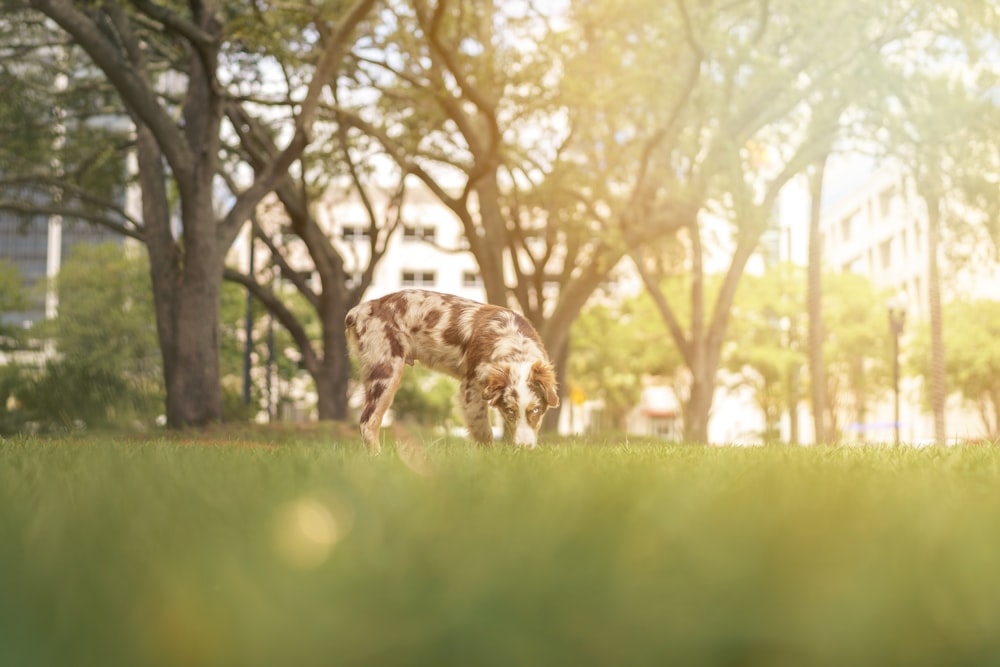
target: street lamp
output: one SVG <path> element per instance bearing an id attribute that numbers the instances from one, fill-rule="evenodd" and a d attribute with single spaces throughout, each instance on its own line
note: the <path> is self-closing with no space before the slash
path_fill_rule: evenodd
<path id="1" fill-rule="evenodd" d="M 788 378 L 789 444 L 799 444 L 799 437 L 798 405 L 799 401 L 799 365 L 796 356 L 791 356 L 788 371 Z M 791 354 L 796 352 L 796 333 L 793 321 L 789 316 L 783 316 L 780 320 L 780 325 L 785 337 L 782 343 Z"/>
<path id="2" fill-rule="evenodd" d="M 894 401 L 894 443 L 897 448 L 900 443 L 900 392 L 899 385 L 900 373 L 899 344 L 904 325 L 906 312 L 906 293 L 901 291 L 898 295 L 888 300 L 887 305 L 890 329 L 893 339 L 893 379 Z"/>

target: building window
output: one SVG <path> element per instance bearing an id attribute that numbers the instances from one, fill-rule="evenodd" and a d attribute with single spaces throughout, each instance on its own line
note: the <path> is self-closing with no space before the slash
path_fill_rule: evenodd
<path id="1" fill-rule="evenodd" d="M 356 241 L 367 240 L 369 237 L 369 231 L 367 225 L 356 224 L 352 225 L 344 225 L 341 230 L 341 238 L 345 241 Z"/>
<path id="2" fill-rule="evenodd" d="M 474 271 L 464 271 L 462 275 L 462 285 L 466 288 L 478 288 L 483 286 L 483 282 L 480 274 Z"/>
<path id="3" fill-rule="evenodd" d="M 421 271 L 403 270 L 401 282 L 404 287 L 434 287 L 436 280 L 436 273 L 433 271 Z"/>
<path id="4" fill-rule="evenodd" d="M 860 211 L 855 211 L 845 217 L 840 221 L 841 235 L 840 233 L 842 243 L 848 243 L 852 240 L 854 233 L 855 221 L 860 214 Z"/>
<path id="5" fill-rule="evenodd" d="M 403 239 L 406 241 L 416 241 L 420 240 L 432 243 L 436 241 L 436 228 L 432 225 L 427 225 L 405 224 L 403 231 Z"/>
<path id="6" fill-rule="evenodd" d="M 889 269 L 892 263 L 892 239 L 887 239 L 881 243 L 879 247 L 880 263 L 881 268 L 885 270 Z"/>
<path id="7" fill-rule="evenodd" d="M 896 195 L 896 186 L 890 186 L 881 192 L 879 196 L 879 213 L 882 218 L 888 218 L 892 212 L 893 202 Z"/>

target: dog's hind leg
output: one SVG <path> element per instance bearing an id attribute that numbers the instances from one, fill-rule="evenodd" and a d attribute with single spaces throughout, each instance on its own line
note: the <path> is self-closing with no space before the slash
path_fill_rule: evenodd
<path id="1" fill-rule="evenodd" d="M 398 357 L 389 357 L 382 361 L 362 369 L 362 379 L 365 390 L 365 401 L 360 420 L 361 433 L 365 444 L 371 453 L 380 453 L 380 429 L 383 417 L 391 404 L 400 384 L 405 367 L 404 358 Z"/>

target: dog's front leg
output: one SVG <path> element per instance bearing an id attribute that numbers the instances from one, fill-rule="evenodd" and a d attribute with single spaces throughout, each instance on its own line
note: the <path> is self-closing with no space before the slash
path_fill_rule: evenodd
<path id="1" fill-rule="evenodd" d="M 482 391 L 475 388 L 468 380 L 464 380 L 461 384 L 459 392 L 459 403 L 470 437 L 481 444 L 488 445 L 493 444 L 493 434 L 489 419 L 489 407 L 482 397 Z"/>

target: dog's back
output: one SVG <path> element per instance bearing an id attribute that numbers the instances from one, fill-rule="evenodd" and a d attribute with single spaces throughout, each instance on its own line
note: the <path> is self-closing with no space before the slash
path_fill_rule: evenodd
<path id="1" fill-rule="evenodd" d="M 520 358 L 545 358 L 541 342 L 536 332 L 524 317 L 507 309 L 448 294 L 413 289 L 400 291 L 358 305 L 348 313 L 345 323 L 357 355 L 364 362 L 371 360 L 372 354 L 403 358 L 408 365 L 418 361 L 435 370 L 460 378 L 467 376 L 483 363 L 513 360 Z"/>

